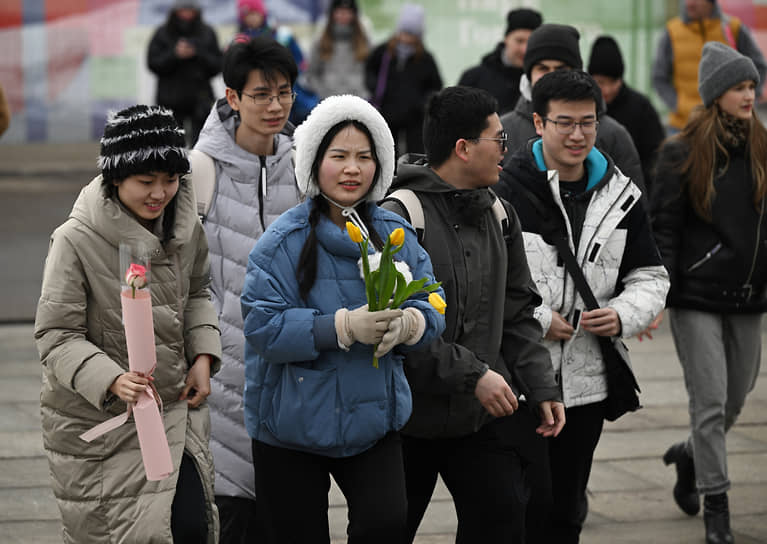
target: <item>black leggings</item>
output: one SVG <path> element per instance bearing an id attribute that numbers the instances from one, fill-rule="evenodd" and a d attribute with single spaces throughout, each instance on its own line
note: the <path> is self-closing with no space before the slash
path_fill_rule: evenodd
<path id="1" fill-rule="evenodd" d="M 401 544 L 405 528 L 407 511 L 401 440 L 397 433 L 389 433 L 369 449 L 351 457 L 333 458 L 273 446 L 254 440 L 253 448 L 256 494 L 273 536 L 278 534 L 280 544 L 329 544 L 328 499 L 331 474 L 347 500 L 349 521 L 347 532 L 349 544 Z"/>
<path id="2" fill-rule="evenodd" d="M 184 452 L 182 459 L 174 498 L 171 510 L 171 529 L 174 543 L 206 544 L 208 531 L 206 502 L 202 482 L 192 458 Z"/>

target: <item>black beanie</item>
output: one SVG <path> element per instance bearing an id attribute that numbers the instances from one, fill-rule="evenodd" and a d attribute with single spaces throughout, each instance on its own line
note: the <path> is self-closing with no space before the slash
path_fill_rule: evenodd
<path id="1" fill-rule="evenodd" d="M 332 13 L 335 9 L 340 8 L 348 8 L 352 10 L 355 14 L 358 12 L 358 8 L 356 0 L 332 0 L 329 9 L 329 13 Z"/>
<path id="2" fill-rule="evenodd" d="M 624 71 L 624 65 L 621 53 L 617 43 L 611 36 L 600 36 L 594 42 L 591 53 L 588 66 L 588 72 L 592 75 L 602 75 L 618 79 L 623 77 Z"/>
<path id="3" fill-rule="evenodd" d="M 520 8 L 509 11 L 507 15 L 507 25 L 505 35 L 507 35 L 517 29 L 523 29 L 536 30 L 542 23 L 542 17 L 540 13 L 530 9 Z"/>
<path id="4" fill-rule="evenodd" d="M 133 175 L 160 172 L 172 174 L 186 174 L 190 167 L 186 154 L 184 132 L 178 125 L 171 111 L 160 106 L 136 105 L 110 115 L 105 126 L 98 163 L 104 181 L 121 180 Z"/>
<path id="5" fill-rule="evenodd" d="M 557 60 L 562 62 L 572 69 L 581 70 L 583 65 L 578 42 L 580 37 L 578 31 L 570 25 L 552 24 L 543 24 L 531 33 L 528 42 L 523 64 L 525 72 L 529 79 L 533 65 L 542 60 Z"/>

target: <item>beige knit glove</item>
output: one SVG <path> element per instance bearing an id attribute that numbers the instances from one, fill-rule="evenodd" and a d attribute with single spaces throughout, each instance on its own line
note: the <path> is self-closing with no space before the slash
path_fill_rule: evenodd
<path id="1" fill-rule="evenodd" d="M 335 312 L 335 326 L 340 347 L 347 350 L 356 341 L 361 343 L 373 345 L 380 342 L 387 330 L 392 319 L 398 318 L 403 314 L 401 309 L 390 309 L 372 312 L 368 311 L 369 306 L 365 305 L 353 310 L 342 308 Z"/>
<path id="2" fill-rule="evenodd" d="M 423 335 L 425 330 L 425 319 L 422 313 L 414 307 L 406 307 L 401 316 L 390 321 L 388 329 L 383 336 L 374 354 L 378 358 L 382 357 L 396 346 L 403 343 L 407 345 L 413 345 L 419 341 Z"/>

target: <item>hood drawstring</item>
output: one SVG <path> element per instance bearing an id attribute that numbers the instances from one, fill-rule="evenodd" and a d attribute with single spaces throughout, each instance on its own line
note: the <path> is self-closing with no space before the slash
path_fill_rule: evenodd
<path id="1" fill-rule="evenodd" d="M 369 233 L 364 223 L 356 211 L 356 206 L 365 200 L 365 197 L 359 200 L 350 206 L 344 206 L 336 202 L 322 192 L 320 194 L 330 203 L 341 209 L 342 215 L 347 218 L 361 231 L 362 235 L 366 240 L 369 236 Z"/>

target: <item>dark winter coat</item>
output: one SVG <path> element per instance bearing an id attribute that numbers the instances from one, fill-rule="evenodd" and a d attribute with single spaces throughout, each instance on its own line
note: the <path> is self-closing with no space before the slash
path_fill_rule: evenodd
<path id="1" fill-rule="evenodd" d="M 157 104 L 165 106 L 175 111 L 190 112 L 202 107 L 204 117 L 213 101 L 213 92 L 209 80 L 221 71 L 222 55 L 215 32 L 198 18 L 188 24 L 181 22 L 172 14 L 164 25 L 158 28 L 150 41 L 147 58 L 148 67 L 158 77 L 156 98 Z M 196 55 L 187 59 L 179 59 L 175 53 L 176 43 L 182 38 L 191 42 L 196 47 Z"/>
<path id="2" fill-rule="evenodd" d="M 499 104 L 499 115 L 513 110 L 520 96 L 519 83 L 524 71 L 522 67 L 516 67 L 504 64 L 502 60 L 506 45 L 501 41 L 494 50 L 483 57 L 480 64 L 468 69 L 462 74 L 458 84 L 486 90 L 496 98 Z"/>
<path id="3" fill-rule="evenodd" d="M 402 432 L 407 435 L 425 438 L 441 438 L 467 435 L 475 432 L 492 418 L 474 395 L 477 381 L 489 367 L 503 376 L 518 395 L 521 390 L 533 405 L 546 400 L 560 401 L 548 353 L 539 341 L 543 333 L 532 312 L 542 301 L 533 284 L 527 264 L 519 222 L 513 209 L 506 205 L 509 222 L 507 239 L 491 208 L 494 196 L 487 188 L 461 192 L 445 182 L 428 166 L 401 164 L 392 189 L 407 188 L 416 192 L 422 204 L 425 221 L 423 245 L 431 257 L 436 279 L 442 283 L 447 300 L 445 332 L 426 349 L 408 353 L 405 359 L 405 370 L 413 395 L 413 414 Z M 408 218 L 407 213 L 397 201 L 385 200 L 382 206 Z M 477 213 L 469 212 L 478 200 L 485 202 L 477 208 Z"/>
<path id="4" fill-rule="evenodd" d="M 442 88 L 443 82 L 433 56 L 426 50 L 414 54 L 399 69 L 396 52 L 386 54 L 389 49 L 388 41 L 374 49 L 367 60 L 365 68 L 365 82 L 374 103 L 381 113 L 389 126 L 396 142 L 402 131 L 406 131 L 406 152 L 417 153 L 424 151 L 421 134 L 424 117 L 424 110 L 427 99 Z M 380 101 L 376 101 L 376 90 L 384 61 L 388 59 L 388 67 L 385 88 Z"/>
<path id="5" fill-rule="evenodd" d="M 659 149 L 665 137 L 665 131 L 657 112 L 647 97 L 624 84 L 614 100 L 607 105 L 607 114 L 625 127 L 628 131 L 639 154 L 643 175 L 648 197 L 652 194 L 653 188 L 651 184 L 653 177 L 652 169 Z M 600 130 L 604 127 L 600 126 Z"/>
<path id="6" fill-rule="evenodd" d="M 671 288 L 667 306 L 725 313 L 755 313 L 767 311 L 767 230 L 766 203 L 764 198 L 757 210 L 753 203 L 753 189 L 750 162 L 742 149 L 731 149 L 728 168 L 722 173 L 718 168 L 714 183 L 715 193 L 712 205 L 712 220 L 708 221 L 702 218 L 693 210 L 685 185 L 685 180 L 675 169 L 690 151 L 685 143 L 673 141 L 664 145 L 658 157 L 658 173 L 653 204 L 653 230 L 666 267 L 671 275 Z"/>

